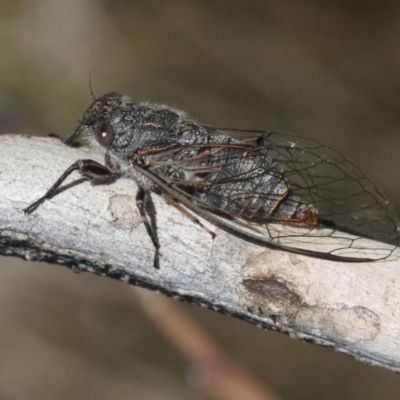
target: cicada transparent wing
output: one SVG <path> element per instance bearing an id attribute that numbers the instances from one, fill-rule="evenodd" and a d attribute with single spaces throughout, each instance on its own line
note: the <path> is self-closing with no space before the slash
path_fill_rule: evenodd
<path id="1" fill-rule="evenodd" d="M 193 143 L 187 146 L 158 152 L 149 162 L 143 173 L 171 196 L 194 212 L 212 223 L 237 236 L 257 244 L 311 256 L 342 261 L 369 261 L 388 258 L 399 242 L 398 221 L 393 209 L 381 191 L 365 172 L 339 152 L 316 141 L 287 134 L 208 127 L 202 127 L 208 131 L 208 141 L 206 145 Z"/>

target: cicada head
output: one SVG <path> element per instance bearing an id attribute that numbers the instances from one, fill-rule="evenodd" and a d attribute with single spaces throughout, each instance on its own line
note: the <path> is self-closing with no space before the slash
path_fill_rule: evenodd
<path id="1" fill-rule="evenodd" d="M 115 92 L 110 92 L 95 100 L 83 116 L 82 124 L 85 128 L 90 141 L 94 144 L 99 146 L 104 149 L 109 149 L 117 155 L 130 144 L 132 143 L 134 130 L 132 114 L 134 105 L 128 97 Z"/>

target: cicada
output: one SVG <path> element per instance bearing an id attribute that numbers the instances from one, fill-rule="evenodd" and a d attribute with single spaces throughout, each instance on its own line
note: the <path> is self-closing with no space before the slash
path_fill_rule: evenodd
<path id="1" fill-rule="evenodd" d="M 340 152 L 313 140 L 292 135 L 263 131 L 231 129 L 203 125 L 190 118 L 183 112 L 167 106 L 132 102 L 128 97 L 112 92 L 98 98 L 93 97 L 93 102 L 83 116 L 79 126 L 64 143 L 71 145 L 83 131 L 93 144 L 105 154 L 105 165 L 92 160 L 78 160 L 66 170 L 45 195 L 25 209 L 25 213 L 31 213 L 45 200 L 51 198 L 69 175 L 75 170 L 94 184 L 109 184 L 123 177 L 133 179 L 137 185 L 136 203 L 146 229 L 155 248 L 154 267 L 159 268 L 159 243 L 155 220 L 155 211 L 151 193 L 159 195 L 214 235 L 200 220 L 204 220 L 246 241 L 274 249 L 330 260 L 348 262 L 373 261 L 389 257 L 399 242 L 398 220 L 393 209 L 381 191 L 369 176 Z"/>

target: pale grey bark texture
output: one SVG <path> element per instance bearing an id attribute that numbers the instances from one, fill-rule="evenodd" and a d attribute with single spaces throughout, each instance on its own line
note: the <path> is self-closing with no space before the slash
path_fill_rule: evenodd
<path id="1" fill-rule="evenodd" d="M 74 270 L 91 272 L 160 291 L 166 294 L 242 318 L 263 327 L 287 333 L 293 337 L 314 342 L 354 356 L 363 361 L 400 371 L 400 252 L 396 250 L 391 259 L 369 263 L 342 263 L 310 258 L 255 246 L 216 229 L 217 236 L 213 241 L 210 235 L 156 195 L 153 197 L 157 212 L 158 229 L 161 246 L 161 270 L 153 269 L 153 246 L 142 224 L 135 205 L 136 186 L 133 181 L 124 179 L 107 186 L 93 186 L 86 182 L 71 188 L 48 200 L 28 217 L 22 210 L 45 193 L 60 175 L 77 159 L 92 159 L 102 162 L 102 156 L 86 148 L 71 149 L 55 139 L 30 137 L 19 135 L 0 135 L 0 254 L 18 256 L 31 260 L 40 260 L 68 266 Z M 80 178 L 76 173 L 67 183 Z"/>

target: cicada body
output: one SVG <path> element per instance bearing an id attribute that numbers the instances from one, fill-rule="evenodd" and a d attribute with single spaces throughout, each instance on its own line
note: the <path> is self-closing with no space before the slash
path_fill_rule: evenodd
<path id="1" fill-rule="evenodd" d="M 139 189 L 136 201 L 144 223 L 156 250 L 154 266 L 159 267 L 158 255 L 159 245 L 151 196 L 152 192 L 162 195 L 198 222 L 197 216 L 236 236 L 259 245 L 296 253 L 338 261 L 372 261 L 389 257 L 399 241 L 398 220 L 393 209 L 381 191 L 365 172 L 339 152 L 314 140 L 270 132 L 217 128 L 199 124 L 180 111 L 166 106 L 133 103 L 126 97 L 113 92 L 95 100 L 83 116 L 82 123 L 67 142 L 75 140 L 83 130 L 105 154 L 105 166 L 90 160 L 80 160 L 68 169 L 45 196 L 27 208 L 25 212 L 32 212 L 44 199 L 49 198 L 71 172 L 75 169 L 95 183 L 109 182 L 124 177 L 135 179 Z"/>

